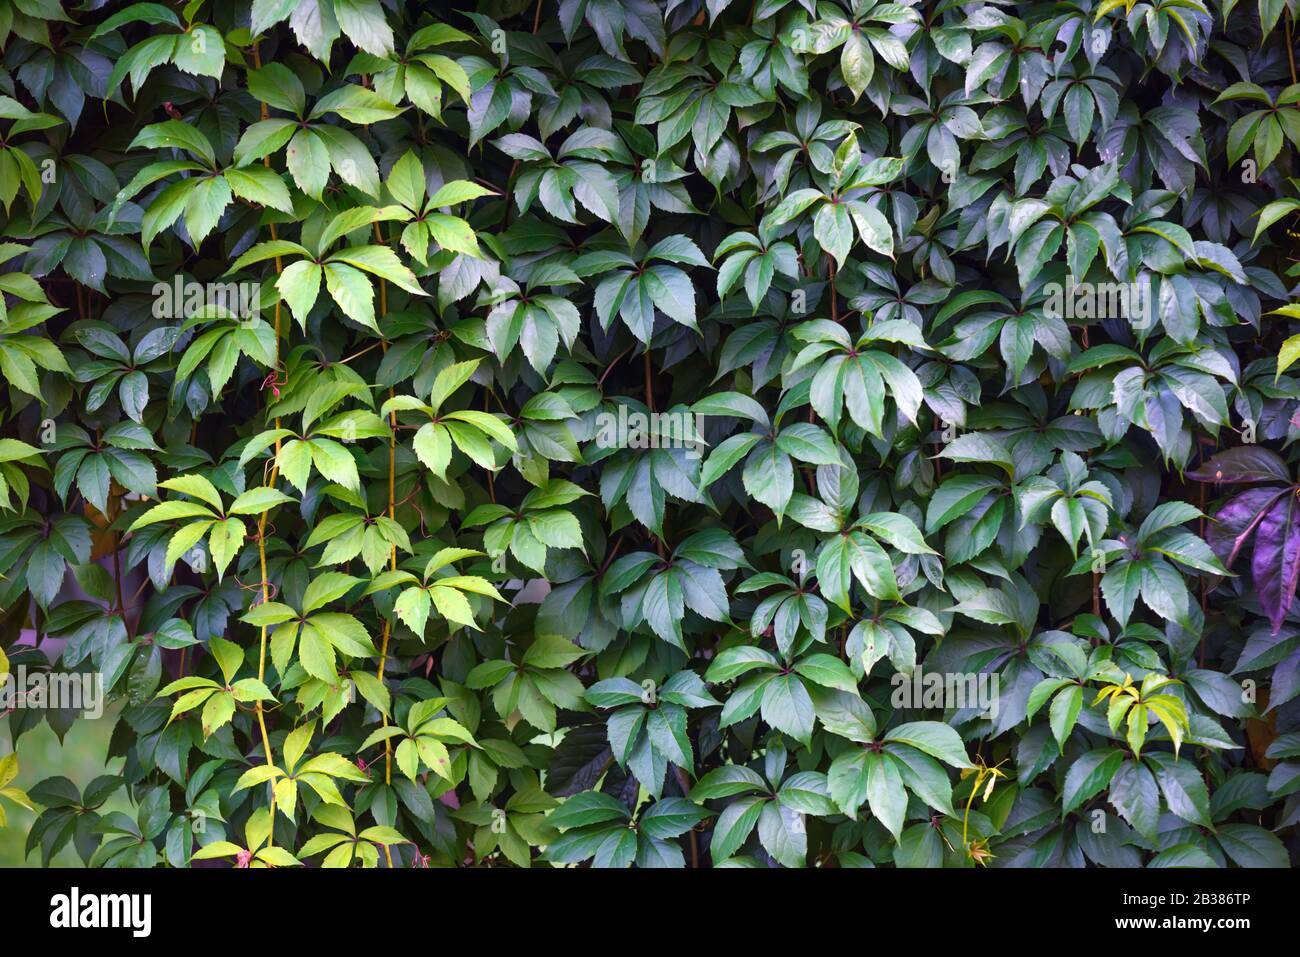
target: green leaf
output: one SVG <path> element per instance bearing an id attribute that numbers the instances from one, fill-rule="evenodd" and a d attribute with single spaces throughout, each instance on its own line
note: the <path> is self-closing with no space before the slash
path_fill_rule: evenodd
<path id="1" fill-rule="evenodd" d="M 958 733 L 948 725 L 932 721 L 921 721 L 902 724 L 887 732 L 883 740 L 906 744 L 934 757 L 953 767 L 960 768 L 969 768 L 974 766 L 968 760 L 965 748 Z"/>

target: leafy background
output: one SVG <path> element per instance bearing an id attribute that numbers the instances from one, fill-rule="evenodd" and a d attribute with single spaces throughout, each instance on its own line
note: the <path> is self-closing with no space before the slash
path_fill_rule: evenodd
<path id="1" fill-rule="evenodd" d="M 960 4 L 814 0 L 497 0 L 440 7 L 370 0 L 158 4 L 0 0 L 1 367 L 7 399 L 0 442 L 0 669 L 101 674 L 111 702 L 102 720 L 41 706 L 9 711 L 0 798 L 11 856 L 106 866 L 942 866 L 1288 866 L 1299 850 L 1300 790 L 1300 506 L 1296 505 L 1295 162 L 1300 116 L 1291 0 Z M 705 452 L 603 440 L 600 422 L 620 412 L 702 414 Z M 998 677 L 996 710 L 894 699 L 895 677 L 923 673 Z M 1058 313 L 1051 292 L 1068 282 L 1137 284 L 1150 291 L 1150 315 Z M 253 315 L 185 299 L 190 283 L 260 289 Z"/>

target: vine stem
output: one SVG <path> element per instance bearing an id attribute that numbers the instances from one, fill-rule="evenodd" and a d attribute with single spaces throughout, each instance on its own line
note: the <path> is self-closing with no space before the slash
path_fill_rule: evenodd
<path id="1" fill-rule="evenodd" d="M 652 387 L 652 376 L 651 349 L 649 344 L 647 343 L 644 355 L 644 384 L 645 402 L 649 412 L 653 413 L 656 411 Z"/>
<path id="2" fill-rule="evenodd" d="M 261 599 L 264 604 L 270 600 L 265 540 L 267 521 L 267 512 L 263 511 L 258 520 L 258 545 L 260 572 Z M 256 702 L 256 715 L 267 765 L 273 767 L 273 756 L 265 719 L 263 701 Z M 273 374 L 278 374 L 282 317 L 282 302 L 277 298 L 274 314 L 274 338 L 275 342 Z M 263 625 L 260 630 L 258 675 L 259 681 L 265 681 L 268 640 L 268 626 Z M 266 486 L 273 489 L 278 479 L 278 459 L 281 449 L 281 440 L 277 438 L 274 445 L 275 453 Z M 268 839 L 268 847 L 274 846 L 274 829 L 277 804 L 274 784 L 271 790 L 270 815 L 270 827 Z M 252 44 L 255 68 L 261 70 L 260 43 L 256 41 Z M 270 117 L 266 102 L 260 102 L 260 116 L 264 121 Z M 278 255 L 273 258 L 277 277 L 282 273 L 282 258 Z M 270 224 L 270 232 L 273 240 L 277 239 L 275 224 Z M 278 415 L 275 419 L 275 429 L 280 430 L 281 421 Z M 263 162 L 270 169 L 270 157 L 268 153 Z"/>
<path id="3" fill-rule="evenodd" d="M 836 288 L 836 272 L 834 259 L 828 253 L 827 258 L 829 300 L 830 298 L 831 322 L 840 323 L 838 311 Z M 807 468 L 804 473 L 809 486 L 810 494 L 817 496 L 816 473 L 816 468 Z M 815 411 L 810 400 L 808 412 L 808 422 L 811 424 L 815 422 Z"/>
<path id="4" fill-rule="evenodd" d="M 116 591 L 117 611 L 122 617 L 123 625 L 128 631 L 130 637 L 134 638 L 133 629 L 127 627 L 126 605 L 124 599 L 122 580 L 121 555 L 121 537 L 119 532 L 112 531 L 114 579 Z M 109 520 L 110 527 L 115 524 L 121 513 L 121 499 L 119 498 L 113 501 L 112 515 Z"/>
<path id="5" fill-rule="evenodd" d="M 603 389 L 603 385 L 606 378 L 620 359 L 632 350 L 633 346 L 629 346 L 609 362 L 599 378 L 597 384 L 597 389 Z"/>
<path id="6" fill-rule="evenodd" d="M 656 410 L 652 386 L 651 345 L 647 342 L 643 357 L 645 403 L 652 416 Z M 663 538 L 663 527 L 661 524 L 660 536 L 653 536 L 660 559 L 666 558 L 666 548 Z M 663 523 L 666 524 L 666 515 Z"/>
<path id="7" fill-rule="evenodd" d="M 828 256 L 828 279 L 829 285 L 831 317 L 832 321 L 838 323 L 839 321 L 836 287 L 836 271 L 834 259 Z"/>
<path id="8" fill-rule="evenodd" d="M 1283 16 L 1285 32 L 1285 38 L 1292 86 L 1297 83 L 1297 75 L 1292 36 L 1291 15 L 1289 11 L 1285 11 Z"/>
<path id="9" fill-rule="evenodd" d="M 492 504 L 496 504 L 497 500 L 495 490 L 494 476 L 492 470 L 485 470 L 488 491 L 490 500 Z M 485 391 L 483 405 L 483 411 L 489 414 L 492 395 L 492 391 L 489 389 Z"/>
<path id="10" fill-rule="evenodd" d="M 1202 576 L 1199 583 L 1200 589 L 1200 606 L 1202 614 L 1201 635 L 1198 644 L 1198 666 L 1203 669 L 1205 665 L 1205 636 L 1209 586 L 1206 578 Z M 1199 508 L 1202 514 L 1199 523 L 1199 534 L 1202 539 L 1207 539 L 1207 519 L 1205 514 L 1207 501 L 1206 483 L 1198 481 L 1198 492 Z M 1207 454 L 1208 439 L 1198 443 L 1199 459 L 1202 469 L 1207 460 L 1213 453 Z M 1217 452 L 1217 442 L 1212 445 L 1213 450 Z"/>
<path id="11" fill-rule="evenodd" d="M 388 453 L 388 502 L 387 513 L 390 520 L 395 521 L 395 456 L 397 429 L 396 410 L 390 412 L 390 437 Z M 377 670 L 377 681 L 383 686 L 386 667 L 387 654 L 392 626 L 386 616 L 383 623 L 379 664 Z M 385 786 L 391 787 L 392 753 L 391 738 L 386 738 L 384 742 L 385 752 Z M 379 278 L 379 319 L 386 317 L 388 305 L 386 280 Z M 390 544 L 390 570 L 397 570 L 396 544 Z M 374 226 L 375 241 L 380 245 L 384 245 L 384 238 L 378 222 Z M 386 843 L 383 847 L 388 868 L 392 869 L 393 861 L 390 847 Z M 387 353 L 388 343 L 381 332 L 380 344 L 383 352 Z M 389 723 L 387 714 L 382 714 L 383 727 L 387 727 Z M 393 398 L 394 390 L 390 387 L 388 397 Z"/>
<path id="12" fill-rule="evenodd" d="M 690 831 L 691 867 L 696 870 L 699 866 L 699 851 L 696 831 L 693 827 Z M 686 774 L 680 767 L 674 766 L 675 775 L 684 798 L 689 794 L 690 788 Z"/>

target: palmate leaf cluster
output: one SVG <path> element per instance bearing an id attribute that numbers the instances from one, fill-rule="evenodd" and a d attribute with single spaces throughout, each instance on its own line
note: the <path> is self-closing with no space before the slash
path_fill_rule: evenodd
<path id="1" fill-rule="evenodd" d="M 27 698 L 2 718 L 12 745 L 45 720 L 61 735 L 79 719 L 113 722 L 104 774 L 85 784 L 0 757 L 0 799 L 39 811 L 26 846 L 42 862 L 69 846 L 93 866 L 535 866 L 662 867 L 1287 866 L 1300 852 L 1300 510 L 1296 489 L 1300 109 L 1294 0 L 1073 0 L 1067 3 L 834 0 L 498 0 L 447 4 L 338 0 L 67 4 L 59 0 L 0 0 L 0 678 L 49 672 L 102 678 L 104 717 Z"/>

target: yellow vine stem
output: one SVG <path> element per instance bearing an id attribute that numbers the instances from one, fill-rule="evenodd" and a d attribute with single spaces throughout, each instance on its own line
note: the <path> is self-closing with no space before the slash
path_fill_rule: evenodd
<path id="1" fill-rule="evenodd" d="M 258 544 L 261 580 L 261 599 L 264 604 L 269 601 L 269 587 L 265 541 L 267 514 L 264 510 L 258 520 Z M 263 701 L 256 702 L 256 713 L 267 765 L 273 765 L 273 757 L 264 715 Z M 279 299 L 275 302 L 274 323 L 275 348 L 272 375 L 278 378 L 282 304 Z M 260 631 L 260 641 L 258 675 L 259 681 L 265 681 L 268 634 L 268 626 L 262 625 Z M 278 458 L 282 442 L 277 438 L 274 445 L 275 453 L 266 487 L 274 487 L 278 477 Z M 274 785 L 271 790 L 269 847 L 274 846 L 274 829 L 276 806 L 276 795 Z M 253 53 L 255 68 L 260 70 L 262 66 L 259 42 L 254 40 Z M 269 111 L 266 102 L 260 102 L 261 120 L 269 119 Z M 277 255 L 274 260 L 275 271 L 278 277 L 282 271 L 282 258 Z M 275 224 L 271 223 L 270 229 L 272 240 L 278 239 Z M 270 155 L 264 157 L 264 166 L 270 167 Z M 278 415 L 274 421 L 277 430 L 282 426 Z"/>
<path id="2" fill-rule="evenodd" d="M 983 790 L 983 801 L 987 802 L 991 796 L 998 780 L 1006 777 L 1005 772 L 1000 770 L 1007 758 L 992 766 L 987 765 L 982 754 L 977 753 L 976 758 L 977 763 L 974 767 L 960 771 L 960 778 L 964 779 L 973 774 L 975 779 L 966 803 L 963 816 L 962 837 L 963 846 L 972 859 L 983 865 L 991 855 L 982 841 L 977 841 L 973 848 L 968 838 L 969 815 L 976 797 Z"/>
<path id="3" fill-rule="evenodd" d="M 397 427 L 396 412 L 390 413 L 390 436 L 388 460 L 388 517 L 395 522 L 395 455 Z M 386 664 L 387 652 L 391 631 L 391 623 L 386 617 L 383 623 L 380 654 L 377 676 L 379 683 L 383 686 Z M 386 738 L 384 742 L 385 750 L 385 786 L 391 786 L 392 753 L 391 739 Z M 379 278 L 379 319 L 385 318 L 387 311 L 387 299 L 386 280 Z M 390 545 L 390 570 L 397 570 L 396 545 Z M 373 226 L 376 241 L 380 246 L 385 243 L 378 221 Z M 383 848 L 387 865 L 391 869 L 393 864 L 390 846 L 384 843 Z M 381 349 L 385 354 L 389 344 L 381 331 Z M 384 728 L 389 724 L 387 714 L 381 714 Z M 388 397 L 393 398 L 394 390 L 390 388 Z"/>

